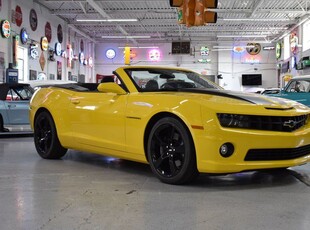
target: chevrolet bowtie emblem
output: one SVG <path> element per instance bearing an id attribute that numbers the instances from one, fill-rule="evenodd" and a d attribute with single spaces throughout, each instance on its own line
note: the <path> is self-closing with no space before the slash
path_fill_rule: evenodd
<path id="1" fill-rule="evenodd" d="M 283 124 L 284 127 L 294 128 L 298 122 L 293 120 L 287 120 L 289 121 L 285 121 Z"/>

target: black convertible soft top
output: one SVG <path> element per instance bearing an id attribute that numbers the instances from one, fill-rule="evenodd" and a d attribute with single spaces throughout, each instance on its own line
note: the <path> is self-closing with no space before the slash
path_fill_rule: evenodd
<path id="1" fill-rule="evenodd" d="M 26 87 L 30 88 L 30 85 L 25 83 L 3 83 L 1 84 L 0 85 L 0 100 L 6 100 L 6 97 L 8 93 L 9 89 L 17 89 L 21 87 Z"/>

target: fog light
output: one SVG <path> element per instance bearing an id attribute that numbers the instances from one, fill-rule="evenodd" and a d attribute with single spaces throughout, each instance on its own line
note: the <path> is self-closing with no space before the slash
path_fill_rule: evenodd
<path id="1" fill-rule="evenodd" d="M 234 150 L 234 148 L 233 144 L 229 143 L 225 143 L 220 147 L 219 151 L 222 157 L 229 157 L 233 154 Z"/>

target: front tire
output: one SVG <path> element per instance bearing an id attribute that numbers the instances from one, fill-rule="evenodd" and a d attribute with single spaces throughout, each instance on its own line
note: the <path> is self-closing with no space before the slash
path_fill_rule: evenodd
<path id="1" fill-rule="evenodd" d="M 62 157 L 66 154 L 67 150 L 66 148 L 62 147 L 59 141 L 55 124 L 52 117 L 48 112 L 44 111 L 39 114 L 36 118 L 34 124 L 34 141 L 36 149 L 38 153 L 42 158 L 47 159 L 58 159 Z"/>
<path id="2" fill-rule="evenodd" d="M 192 181 L 198 174 L 196 163 L 196 157 L 194 145 L 190 134 L 185 125 L 176 118 L 168 117 L 159 120 L 153 127 L 149 135 L 147 146 L 147 154 L 150 165 L 153 172 L 162 182 L 170 184 L 183 184 Z"/>

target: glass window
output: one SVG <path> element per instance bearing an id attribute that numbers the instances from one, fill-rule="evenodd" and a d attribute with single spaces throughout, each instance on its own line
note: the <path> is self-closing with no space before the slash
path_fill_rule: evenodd
<path id="1" fill-rule="evenodd" d="M 310 28 L 310 21 L 309 21 L 305 23 L 304 23 L 302 28 L 303 30 L 303 35 L 302 42 L 303 40 L 302 48 L 303 46 L 303 51 L 305 51 L 309 49 L 310 49 L 310 32 L 309 34 Z"/>
<path id="2" fill-rule="evenodd" d="M 136 86 L 139 91 L 150 91 L 169 90 L 173 90 L 189 88 L 199 88 L 218 89 L 222 89 L 218 85 L 204 78 L 199 74 L 194 72 L 186 71 L 171 69 L 151 68 L 147 69 L 143 68 L 131 69 L 126 70 L 127 74 L 131 77 Z"/>
<path id="3" fill-rule="evenodd" d="M 287 35 L 284 39 L 284 52 L 283 56 L 284 60 L 288 59 L 290 56 L 290 44 L 289 39 L 290 41 L 290 35 Z"/>

